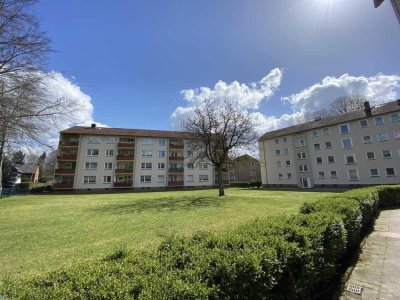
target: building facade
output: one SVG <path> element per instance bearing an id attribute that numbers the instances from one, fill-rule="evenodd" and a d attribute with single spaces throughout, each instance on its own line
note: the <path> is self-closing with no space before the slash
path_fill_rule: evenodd
<path id="1" fill-rule="evenodd" d="M 210 187 L 216 185 L 214 168 L 206 161 L 193 163 L 193 154 L 190 149 L 191 137 L 189 133 L 174 131 L 140 130 L 134 129 L 105 128 L 96 127 L 93 123 L 91 127 L 76 126 L 60 132 L 60 138 L 53 187 L 59 189 L 89 190 L 96 189 L 136 189 L 159 188 L 192 187 Z M 229 179 L 227 173 L 223 175 L 227 184 Z"/>
<path id="2" fill-rule="evenodd" d="M 229 172 L 230 182 L 247 182 L 245 183 L 254 182 L 261 182 L 260 161 L 255 158 L 249 155 L 245 154 L 232 161 L 229 168 Z"/>
<path id="3" fill-rule="evenodd" d="M 263 186 L 295 186 L 305 188 L 329 186 L 337 187 L 341 186 L 345 187 L 384 184 L 400 184 L 400 100 L 391 102 L 371 108 L 368 102 L 365 103 L 365 109 L 337 116 L 329 117 L 265 133 L 259 140 L 261 174 Z"/>

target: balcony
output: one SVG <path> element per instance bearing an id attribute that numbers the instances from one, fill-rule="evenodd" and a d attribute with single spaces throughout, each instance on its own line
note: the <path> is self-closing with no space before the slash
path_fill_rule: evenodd
<path id="1" fill-rule="evenodd" d="M 114 185 L 115 188 L 128 188 L 132 187 L 132 182 L 115 182 Z"/>
<path id="2" fill-rule="evenodd" d="M 184 173 L 184 168 L 182 167 L 180 168 L 169 168 L 168 171 L 170 173 L 176 174 L 177 173 Z"/>
<path id="3" fill-rule="evenodd" d="M 54 189 L 72 189 L 73 187 L 73 183 L 54 183 L 53 186 Z"/>
<path id="4" fill-rule="evenodd" d="M 184 181 L 168 181 L 168 185 L 169 187 L 184 186 Z"/>
<path id="5" fill-rule="evenodd" d="M 169 149 L 184 149 L 184 145 L 182 144 L 171 144 L 170 142 L 169 147 Z"/>
<path id="6" fill-rule="evenodd" d="M 117 155 L 116 160 L 119 161 L 133 161 L 134 159 L 134 155 Z"/>
<path id="7" fill-rule="evenodd" d="M 117 144 L 118 148 L 135 148 L 135 143 L 121 142 Z"/>
<path id="8" fill-rule="evenodd" d="M 118 174 L 131 174 L 133 173 L 133 169 L 115 169 L 115 173 Z"/>
<path id="9" fill-rule="evenodd" d="M 75 168 L 73 169 L 65 169 L 59 168 L 61 169 L 55 169 L 55 175 L 74 175 L 75 173 Z"/>
<path id="10" fill-rule="evenodd" d="M 79 146 L 79 142 L 65 141 L 60 141 L 59 143 L 59 147 L 77 147 Z"/>
<path id="11" fill-rule="evenodd" d="M 57 158 L 59 161 L 73 161 L 77 160 L 77 154 L 62 154 L 64 155 L 58 155 Z"/>
<path id="12" fill-rule="evenodd" d="M 184 159 L 184 157 L 182 156 L 170 156 L 169 159 L 171 161 L 183 161 Z"/>

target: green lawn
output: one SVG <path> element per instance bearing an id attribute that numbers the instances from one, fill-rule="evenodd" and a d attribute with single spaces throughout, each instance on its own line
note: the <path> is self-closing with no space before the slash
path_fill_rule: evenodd
<path id="1" fill-rule="evenodd" d="M 173 233 L 189 235 L 198 230 L 213 230 L 218 231 L 231 229 L 255 217 L 296 212 L 303 201 L 322 197 L 331 194 L 327 192 L 315 192 L 252 190 L 230 188 L 226 190 L 226 197 L 218 198 L 216 190 L 101 194 L 79 195 L 45 195 L 13 197 L 0 200 L 0 279 L 7 274 L 39 273 L 76 262 L 91 259 L 97 259 L 111 253 L 118 245 L 129 249 L 144 249 L 156 246 L 163 236 Z"/>

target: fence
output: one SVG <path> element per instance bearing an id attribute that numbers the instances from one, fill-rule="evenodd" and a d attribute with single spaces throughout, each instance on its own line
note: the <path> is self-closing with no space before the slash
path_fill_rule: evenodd
<path id="1" fill-rule="evenodd" d="M 0 191 L 0 199 L 2 198 L 14 196 L 19 195 L 25 195 L 29 193 L 29 189 L 25 188 L 14 187 L 10 187 L 8 188 L 4 188 L 1 190 Z"/>

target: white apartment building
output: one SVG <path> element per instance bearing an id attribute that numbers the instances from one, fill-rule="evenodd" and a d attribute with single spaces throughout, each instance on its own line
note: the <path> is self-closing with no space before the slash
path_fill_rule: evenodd
<path id="1" fill-rule="evenodd" d="M 365 109 L 341 115 L 321 119 L 269 132 L 263 135 L 259 140 L 261 174 L 263 186 L 294 186 L 305 188 L 329 186 L 336 187 L 350 187 L 366 185 L 389 184 L 400 184 L 400 100 L 398 100 L 370 108 L 369 102 L 365 102 Z"/>
<path id="2" fill-rule="evenodd" d="M 215 185 L 215 179 L 214 168 L 206 161 L 193 163 L 193 154 L 190 149 L 191 137 L 188 132 L 129 129 L 95 127 L 93 123 L 91 127 L 76 126 L 60 132 L 60 138 L 53 187 L 55 189 L 91 190 L 98 189 L 136 189 L 159 188 L 192 187 L 210 187 Z M 228 172 L 224 176 L 229 184 Z"/>

